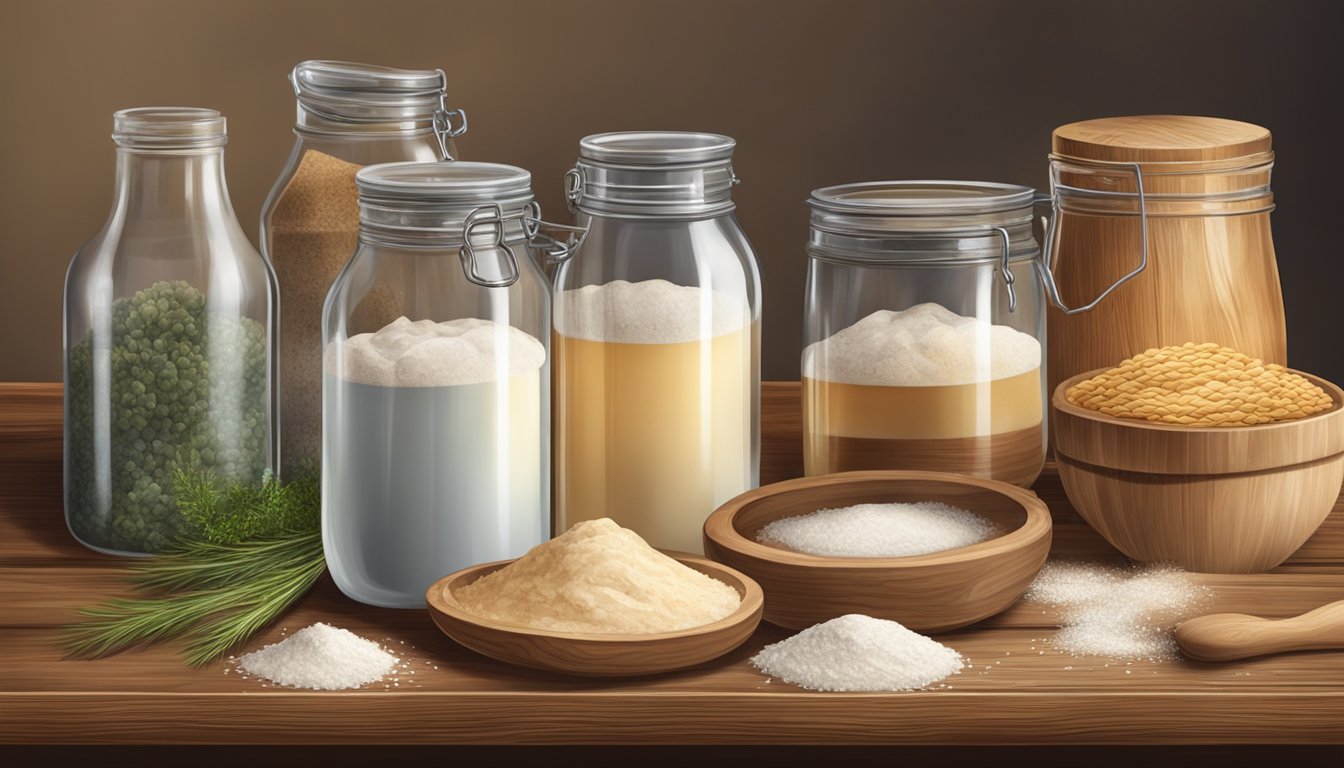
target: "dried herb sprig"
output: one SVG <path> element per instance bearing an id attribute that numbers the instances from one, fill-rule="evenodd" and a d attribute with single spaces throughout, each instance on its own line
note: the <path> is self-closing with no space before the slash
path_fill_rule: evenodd
<path id="1" fill-rule="evenodd" d="M 85 658 L 101 657 L 132 647 L 175 638 L 185 638 L 184 656 L 188 664 L 200 667 L 245 641 L 284 612 L 313 585 L 325 570 L 320 530 L 320 497 L 316 477 L 309 476 L 287 485 L 268 474 L 259 485 L 218 487 L 209 475 L 178 472 L 176 497 L 179 508 L 201 537 L 179 542 L 170 552 L 130 564 L 128 577 L 141 596 L 108 600 L 79 612 L 88 620 L 70 627 L 67 639 L 70 656 Z"/>

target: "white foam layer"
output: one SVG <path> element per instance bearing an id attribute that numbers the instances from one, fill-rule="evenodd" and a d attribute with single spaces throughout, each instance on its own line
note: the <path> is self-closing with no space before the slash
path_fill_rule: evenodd
<path id="1" fill-rule="evenodd" d="M 556 331 L 566 337 L 606 342 L 629 343 L 684 343 L 722 335 L 742 329 L 749 321 L 745 303 L 737 297 L 717 291 L 695 287 L 681 286 L 661 279 L 636 282 L 620 280 L 563 291 L 557 295 Z"/>
<path id="2" fill-rule="evenodd" d="M 354 335 L 342 344 L 328 344 L 326 364 L 328 372 L 354 382 L 389 387 L 423 387 L 474 384 L 499 380 L 538 370 L 545 363 L 545 348 L 536 338 L 512 326 L 476 318 L 466 318 L 436 323 L 430 320 L 411 321 L 404 316 L 376 332 Z"/>
<path id="3" fill-rule="evenodd" d="M 804 352 L 803 373 L 808 378 L 840 383 L 883 386 L 942 386 L 977 383 L 1020 375 L 1041 367 L 1041 343 L 1030 334 L 975 318 L 961 316 L 936 303 L 923 303 L 902 311 L 878 310 L 826 339 L 808 346 Z"/>

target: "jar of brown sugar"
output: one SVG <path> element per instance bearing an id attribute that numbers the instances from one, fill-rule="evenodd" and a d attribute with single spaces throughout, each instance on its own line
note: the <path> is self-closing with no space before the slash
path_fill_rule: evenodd
<path id="1" fill-rule="evenodd" d="M 279 449 L 281 473 L 287 477 L 304 470 L 316 471 L 320 462 L 322 358 L 321 320 L 324 300 L 338 273 L 356 248 L 360 214 L 354 174 L 363 166 L 388 162 L 453 160 L 457 154 L 452 140 L 467 130 L 464 112 L 446 107 L 446 76 L 442 70 L 408 70 L 337 61 L 305 61 L 296 66 L 290 76 L 297 99 L 296 138 L 289 158 L 266 201 L 261 218 L 261 250 L 276 274 L 280 295 L 279 336 Z M 364 311 L 379 315 L 379 308 L 400 302 L 396 295 L 368 295 Z"/>

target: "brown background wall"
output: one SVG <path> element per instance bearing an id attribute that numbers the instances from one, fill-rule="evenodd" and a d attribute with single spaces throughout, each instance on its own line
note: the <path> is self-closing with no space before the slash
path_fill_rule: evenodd
<path id="1" fill-rule="evenodd" d="M 111 112 L 129 106 L 179 104 L 217 107 L 229 117 L 228 175 L 238 216 L 255 238 L 259 207 L 290 146 L 294 99 L 284 76 L 302 58 L 336 58 L 406 67 L 445 68 L 453 102 L 469 111 L 472 131 L 458 144 L 465 158 L 513 163 L 532 170 L 544 212 L 563 216 L 560 182 L 583 134 L 620 129 L 701 129 L 738 138 L 739 217 L 758 253 L 765 279 L 764 375 L 768 380 L 797 377 L 807 217 L 802 202 L 812 187 L 879 178 L 967 178 L 1044 185 L 1050 130 L 1065 122 L 1105 115 L 1167 112 L 1226 116 L 1268 125 L 1275 133 L 1276 238 L 1286 297 L 1292 365 L 1344 381 L 1341 227 L 1344 196 L 1339 156 L 1344 113 L 1344 48 L 1339 4 L 1330 0 L 1143 0 L 1120 3 L 1083 0 L 984 0 L 753 2 L 742 0 L 502 0 L 495 2 L 332 0 L 120 0 L 2 0 L 0 4 L 0 110 L 0 380 L 59 380 L 62 278 L 70 256 L 106 218 L 112 186 Z"/>

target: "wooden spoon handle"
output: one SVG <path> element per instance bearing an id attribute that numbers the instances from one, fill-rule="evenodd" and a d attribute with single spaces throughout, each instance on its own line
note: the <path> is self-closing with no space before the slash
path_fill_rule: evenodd
<path id="1" fill-rule="evenodd" d="M 1175 638 L 1186 657 L 1202 661 L 1222 662 L 1288 651 L 1344 649 L 1344 600 L 1328 604 L 1296 617 L 1274 620 L 1243 614 L 1213 614 L 1191 619 L 1176 627 Z"/>

